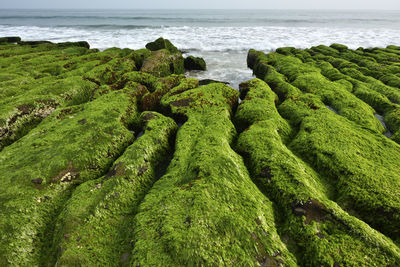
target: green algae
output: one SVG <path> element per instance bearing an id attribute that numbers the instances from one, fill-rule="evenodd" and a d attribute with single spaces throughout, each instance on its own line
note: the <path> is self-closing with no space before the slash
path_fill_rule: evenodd
<path id="1" fill-rule="evenodd" d="M 153 42 L 146 44 L 146 48 L 152 51 L 156 51 L 158 50 L 165 49 L 169 51 L 169 52 L 173 54 L 179 52 L 179 50 L 167 39 L 161 37 L 159 38 Z"/>
<path id="2" fill-rule="evenodd" d="M 399 59 L 396 59 L 396 55 L 392 54 L 388 54 L 387 52 L 381 52 L 379 56 L 375 53 L 370 53 L 364 49 L 363 52 L 361 50 L 355 51 L 345 48 L 338 50 L 331 47 L 321 46 L 311 48 L 312 51 L 326 55 L 347 60 L 356 64 L 354 67 L 366 75 L 371 76 L 381 81 L 390 86 L 394 86 L 399 88 L 400 84 L 400 78 L 394 74 L 400 72 L 400 67 L 392 64 L 398 62 Z M 394 56 L 395 61 L 391 60 Z"/>
<path id="3" fill-rule="evenodd" d="M 366 224 L 351 216 L 330 199 L 335 196 L 335 191 L 331 183 L 312 169 L 286 145 L 290 136 L 290 125 L 281 117 L 276 108 L 276 96 L 266 84 L 257 79 L 241 84 L 241 91 L 245 91 L 245 97 L 236 114 L 235 119 L 241 121 L 246 120 L 251 125 L 238 138 L 236 148 L 245 158 L 253 180 L 266 195 L 277 204 L 280 217 L 279 234 L 288 243 L 288 247 L 297 257 L 300 266 L 333 266 L 337 265 L 356 266 L 377 266 L 395 264 L 400 261 L 400 249 L 393 244 L 389 239 L 372 229 Z M 292 101 L 290 97 L 287 101 Z"/>
<path id="4" fill-rule="evenodd" d="M 186 116 L 187 120 L 178 132 L 174 156 L 166 174 L 156 183 L 146 196 L 139 208 L 139 212 L 136 217 L 135 236 L 132 265 L 157 265 L 161 263 L 167 266 L 222 265 L 260 265 L 268 263 L 274 265 L 295 265 L 295 260 L 276 233 L 272 203 L 260 193 L 251 181 L 241 158 L 229 147 L 236 133 L 230 118 L 231 109 L 237 98 L 237 91 L 225 85 L 213 83 L 209 85 L 184 91 L 178 94 L 164 96 L 161 103 L 169 107 L 172 113 Z"/>
<path id="5" fill-rule="evenodd" d="M 3 186 L 0 192 L 2 215 L 0 219 L 0 230 L 3 234 L 1 242 L 1 265 L 38 265 L 43 260 L 52 230 L 52 222 L 68 197 L 75 185 L 98 177 L 106 171 L 115 159 L 132 141 L 133 135 L 126 127 L 136 120 L 135 103 L 129 94 L 122 92 L 114 92 L 106 95 L 86 104 L 60 109 L 56 111 L 28 134 L 13 144 L 5 148 L 0 154 L 1 178 Z"/>
<path id="6" fill-rule="evenodd" d="M 323 76 L 318 68 L 310 63 L 302 63 L 301 60 L 291 56 L 287 56 L 275 53 L 271 53 L 265 56 L 260 56 L 265 60 L 264 62 L 265 70 L 262 75 L 258 75 L 255 73 L 258 77 L 264 78 L 269 68 L 273 67 L 286 77 L 289 82 L 303 92 L 310 93 L 320 96 L 322 101 L 327 105 L 332 106 L 341 115 L 354 122 L 377 132 L 384 132 L 385 130 L 379 121 L 374 117 L 375 111 L 369 106 L 349 92 L 348 87 L 342 83 L 337 81 L 333 82 Z M 259 62 L 256 66 L 261 64 Z"/>
<path id="7" fill-rule="evenodd" d="M 398 131 L 399 119 L 400 119 L 398 111 L 399 107 L 398 105 L 400 98 L 400 92 L 395 88 L 386 85 L 370 76 L 365 75 L 355 68 L 349 67 L 346 60 L 342 59 L 338 59 L 328 56 L 317 55 L 317 60 L 312 61 L 314 65 L 321 69 L 321 73 L 326 77 L 332 81 L 337 81 L 342 83 L 346 82 L 348 85 L 349 91 L 375 109 L 379 113 L 383 115 L 389 131 L 395 133 Z M 297 55 L 296 50 L 291 50 L 292 55 Z M 396 142 L 396 138 L 390 138 Z M 335 65 L 337 69 L 332 66 Z M 304 50 L 303 53 L 307 53 Z"/>
<path id="8" fill-rule="evenodd" d="M 364 98 L 371 98 L 371 91 L 360 92 L 360 86 L 365 84 L 351 78 L 346 78 L 344 74 L 335 71 L 326 64 L 312 62 L 302 65 L 290 56 L 280 56 L 274 53 L 267 55 L 261 55 L 260 60 L 264 62 L 266 71 L 265 78 L 278 93 L 283 90 L 276 85 L 289 82 L 303 91 L 303 95 L 291 96 L 281 100 L 278 109 L 280 113 L 293 126 L 299 131 L 288 146 L 320 174 L 330 178 L 335 184 L 336 195 L 334 199 L 343 209 L 366 222 L 370 225 L 393 239 L 398 241 L 399 196 L 396 188 L 400 178 L 395 170 L 399 168 L 398 164 L 400 153 L 398 145 L 394 143 L 365 125 L 360 123 L 352 124 L 347 120 L 326 109 L 325 105 L 334 106 L 324 94 L 322 98 L 319 92 L 327 83 L 331 85 L 324 90 L 333 90 L 337 95 L 338 89 L 333 86 L 333 82 L 320 81 L 316 83 L 316 77 L 320 72 L 318 67 L 322 67 L 325 74 L 337 82 L 343 80 L 349 83 L 347 93 L 354 92 L 360 98 L 364 92 Z M 384 104 L 380 110 L 385 111 L 386 119 L 392 127 L 397 128 L 398 108 L 383 98 L 375 100 L 375 105 Z M 284 77 L 277 75 L 273 69 L 277 69 L 285 75 Z M 330 50 L 325 47 L 317 47 L 312 50 Z M 303 82 L 297 79 L 307 77 Z M 307 71 L 315 75 L 310 77 Z M 286 53 L 292 53 L 293 49 Z M 284 92 L 283 97 L 287 96 Z"/>
<path id="9" fill-rule="evenodd" d="M 241 84 L 240 95 L 242 102 L 238 107 L 238 92 L 218 81 L 201 87 L 199 81 L 183 77 L 184 60 L 179 50 L 167 40 L 161 38 L 139 50 L 111 48 L 101 52 L 90 48 L 86 42 L 66 43 L 3 41 L 0 46 L 0 150 L 0 180 L 3 186 L 0 190 L 0 265 L 35 266 L 112 266 L 129 265 L 184 266 L 205 265 L 278 266 L 395 266 L 400 263 L 400 215 L 399 176 L 400 148 L 395 142 L 400 142 L 400 94 L 395 82 L 399 76 L 398 47 L 350 50 L 344 45 L 319 46 L 311 49 L 281 48 L 271 55 L 250 49 L 247 62 L 257 76 L 269 84 L 257 79 Z M 376 113 L 383 115 L 387 127 L 393 134 L 391 140 L 381 135 L 385 130 L 375 117 Z"/>
<path id="10" fill-rule="evenodd" d="M 183 67 L 184 59 L 180 53 L 171 54 L 167 49 L 160 49 L 162 50 L 152 51 L 150 54 L 143 62 L 141 69 L 142 72 L 146 72 L 158 77 L 163 77 L 167 76 L 171 74 L 183 74 Z"/>
<path id="11" fill-rule="evenodd" d="M 176 73 L 183 73 L 183 58 L 177 50 L 173 55 L 169 50 L 153 52 L 147 49 L 141 49 L 136 51 L 128 49 L 111 48 L 101 52 L 95 49 L 90 49 L 86 42 L 79 42 L 75 43 L 37 43 L 33 46 L 29 45 L 0 45 L 0 67 L 2 71 L 0 78 L 0 95 L 2 108 L 0 112 L 0 150 L 5 146 L 14 142 L 38 125 L 42 119 L 51 114 L 56 108 L 84 103 L 111 90 L 121 89 L 127 81 L 121 79 L 125 73 L 131 72 L 140 69 L 161 76 L 167 76 Z M 163 94 L 158 91 L 153 99 L 152 108 Z M 163 54 L 161 58 L 152 54 Z M 22 110 L 20 107 L 29 107 Z"/>
<path id="12" fill-rule="evenodd" d="M 54 248 L 57 259 L 56 266 L 96 266 L 100 265 L 107 266 L 111 263 L 127 265 L 131 256 L 133 233 L 134 216 L 137 212 L 137 208 L 144 196 L 158 177 L 160 166 L 171 152 L 171 141 L 177 129 L 176 123 L 171 119 L 154 112 L 146 112 L 141 115 L 144 132 L 134 143 L 127 148 L 122 156 L 117 159 L 108 173 L 103 177 L 89 181 L 79 186 L 74 192 L 66 204 L 57 221 Z"/>
<path id="13" fill-rule="evenodd" d="M 189 56 L 184 59 L 184 68 L 187 70 L 201 70 L 205 71 L 206 69 L 206 63 L 204 59 L 199 57 Z"/>

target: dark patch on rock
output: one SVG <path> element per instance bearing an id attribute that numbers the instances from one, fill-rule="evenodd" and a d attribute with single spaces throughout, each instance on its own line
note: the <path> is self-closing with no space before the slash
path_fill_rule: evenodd
<path id="1" fill-rule="evenodd" d="M 31 113 L 33 111 L 34 107 L 32 104 L 24 104 L 17 107 L 17 108 L 21 113 L 21 115 L 25 115 Z"/>
<path id="2" fill-rule="evenodd" d="M 179 107 L 189 106 L 192 101 L 193 103 L 193 99 L 191 98 L 185 98 L 187 99 L 183 99 L 171 102 L 170 105 L 174 106 Z"/>
<path id="3" fill-rule="evenodd" d="M 326 220 L 328 215 L 329 215 L 328 212 L 325 207 L 321 203 L 316 200 L 309 200 L 308 202 L 302 203 L 292 204 L 292 209 L 293 213 L 297 216 L 305 216 L 306 218 L 305 224 L 309 224 L 311 221 L 322 222 Z"/>
<path id="4" fill-rule="evenodd" d="M 262 168 L 259 175 L 260 175 L 261 178 L 272 178 L 273 176 L 271 172 L 271 170 L 269 166 L 265 166 L 267 167 Z"/>
<path id="5" fill-rule="evenodd" d="M 78 123 L 83 124 L 81 125 L 86 124 L 86 119 L 81 119 L 83 120 L 79 120 Z"/>
<path id="6" fill-rule="evenodd" d="M 192 223 L 191 217 L 189 215 L 185 220 L 185 222 L 183 223 L 187 224 L 188 228 L 190 228 Z"/>
<path id="7" fill-rule="evenodd" d="M 18 44 L 21 45 L 25 45 L 36 46 L 44 44 L 53 44 L 52 42 L 48 41 L 18 41 Z"/>
<path id="8" fill-rule="evenodd" d="M 31 182 L 35 184 L 42 184 L 43 180 L 42 178 L 35 178 L 37 179 L 32 179 Z"/>
<path id="9" fill-rule="evenodd" d="M 148 169 L 148 167 L 146 164 L 145 166 L 138 168 L 138 174 L 136 175 L 140 176 L 144 174 Z"/>
<path id="10" fill-rule="evenodd" d="M 105 175 L 103 181 L 107 180 L 111 178 L 116 175 L 121 176 L 125 174 L 125 169 L 123 163 L 124 162 L 119 162 Z"/>
<path id="11" fill-rule="evenodd" d="M 217 83 L 230 84 L 229 82 L 217 81 L 218 80 L 206 79 L 201 79 L 203 80 L 199 80 L 199 86 L 208 85 L 208 84 Z"/>
<path id="12" fill-rule="evenodd" d="M 298 216 L 305 216 L 306 214 L 306 210 L 302 208 L 298 207 L 293 209 L 293 213 Z"/>
<path id="13" fill-rule="evenodd" d="M 154 119 L 156 116 L 154 114 L 150 113 L 145 113 L 147 114 L 142 115 L 142 118 L 146 121 L 148 121 Z"/>
<path id="14" fill-rule="evenodd" d="M 326 239 L 326 238 L 322 233 L 318 232 L 316 235 L 320 238 L 322 239 Z"/>
<path id="15" fill-rule="evenodd" d="M 319 108 L 319 107 L 312 103 L 309 103 L 308 105 L 311 109 L 316 110 L 320 109 Z"/>

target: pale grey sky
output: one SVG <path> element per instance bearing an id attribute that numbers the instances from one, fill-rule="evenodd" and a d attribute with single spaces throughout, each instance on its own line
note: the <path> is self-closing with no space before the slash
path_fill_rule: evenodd
<path id="1" fill-rule="evenodd" d="M 367 0 L 331 0 L 327 1 L 321 0 L 194 0 L 104 0 L 97 0 L 93 1 L 85 0 L 0 0 L 0 8 L 24 8 L 28 9 L 33 8 L 84 8 L 99 9 L 103 8 L 124 9 L 216 9 L 372 9 L 395 10 L 400 10 L 400 0 L 381 0 L 377 1 Z"/>

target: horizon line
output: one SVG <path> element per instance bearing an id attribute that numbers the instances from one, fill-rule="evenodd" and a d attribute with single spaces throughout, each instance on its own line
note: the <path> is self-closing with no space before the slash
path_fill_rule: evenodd
<path id="1" fill-rule="evenodd" d="M 241 10 L 256 11 L 263 10 L 268 11 L 268 10 L 291 11 L 311 11 L 309 10 L 318 11 L 391 11 L 395 12 L 396 11 L 400 11 L 400 9 L 390 9 L 368 8 L 348 8 L 344 9 L 322 8 L 261 8 L 257 9 L 241 8 L 106 8 L 108 7 L 100 8 L 67 8 L 63 7 L 57 8 L 50 8 L 46 7 L 46 8 L 39 7 L 29 8 L 25 8 L 7 7 L 5 8 L 1 7 L 0 10 L 121 10 L 119 11 L 128 10 L 179 10 L 183 11 L 188 10 L 192 11 L 195 10 L 204 10 L 202 11 L 211 10 Z"/>

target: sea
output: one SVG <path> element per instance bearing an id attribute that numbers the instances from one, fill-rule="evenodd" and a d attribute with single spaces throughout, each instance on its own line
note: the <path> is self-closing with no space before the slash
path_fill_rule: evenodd
<path id="1" fill-rule="evenodd" d="M 191 77 L 229 82 L 232 87 L 238 88 L 239 83 L 252 78 L 252 71 L 247 68 L 246 59 L 248 50 L 252 48 L 268 52 L 280 47 L 291 46 L 299 48 L 308 48 L 320 44 L 329 45 L 333 43 L 345 44 L 351 48 L 366 47 L 384 47 L 391 44 L 400 45 L 400 11 L 308 10 L 132 10 L 22 10 L 0 9 L 0 36 L 19 36 L 24 40 L 48 40 L 53 42 L 76 41 L 87 40 L 92 48 L 106 49 L 112 47 L 137 49 L 142 48 L 149 42 L 161 37 L 168 39 L 187 55 L 201 56 L 205 59 L 208 67 L 207 71 L 193 71 L 185 74 Z"/>

